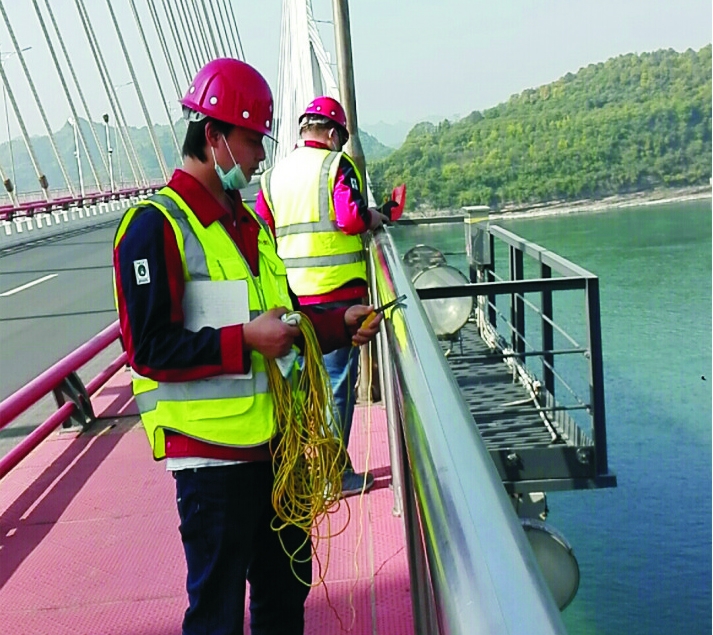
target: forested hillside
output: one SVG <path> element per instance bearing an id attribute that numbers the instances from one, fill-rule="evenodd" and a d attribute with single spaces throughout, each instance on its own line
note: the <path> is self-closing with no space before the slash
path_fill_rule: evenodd
<path id="1" fill-rule="evenodd" d="M 381 161 L 370 163 L 370 173 L 377 201 L 401 181 L 408 184 L 409 206 L 440 209 L 479 204 L 494 206 L 601 197 L 668 186 L 682 186 L 708 183 L 711 176 L 711 45 L 697 51 L 662 50 L 651 53 L 624 55 L 568 74 L 552 84 L 528 90 L 491 109 L 473 113 L 456 123 L 422 124 L 412 129 L 402 147 Z"/>
<path id="2" fill-rule="evenodd" d="M 360 129 L 359 134 L 361 144 L 367 163 L 381 159 L 387 156 L 393 152 L 393 149 L 383 144 L 377 139 L 365 131 Z"/>

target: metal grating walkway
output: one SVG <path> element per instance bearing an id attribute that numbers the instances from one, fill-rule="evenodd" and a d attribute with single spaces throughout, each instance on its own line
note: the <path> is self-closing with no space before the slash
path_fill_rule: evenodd
<path id="1" fill-rule="evenodd" d="M 552 443 L 552 435 L 535 408 L 530 396 L 521 384 L 513 379 L 513 373 L 504 362 L 502 356 L 492 352 L 479 336 L 475 324 L 468 322 L 460 332 L 462 341 L 454 343 L 448 361 L 465 400 L 468 405 L 487 448 L 491 451 L 500 449 L 546 447 Z M 442 348 L 447 349 L 446 342 L 441 342 Z"/>

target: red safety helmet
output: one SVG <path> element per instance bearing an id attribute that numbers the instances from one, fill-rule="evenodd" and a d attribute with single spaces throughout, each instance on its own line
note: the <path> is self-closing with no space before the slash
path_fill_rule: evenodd
<path id="1" fill-rule="evenodd" d="M 197 73 L 184 97 L 180 102 L 185 108 L 217 120 L 253 130 L 271 137 L 273 133 L 273 100 L 270 88 L 263 76 L 251 66 L 239 60 L 231 58 L 218 58 L 207 63 Z"/>
<path id="2" fill-rule="evenodd" d="M 323 116 L 332 121 L 340 126 L 344 134 L 344 143 L 349 137 L 346 114 L 341 104 L 334 98 L 327 96 L 321 96 L 316 98 L 306 107 L 305 112 L 299 117 L 299 124 L 308 115 L 318 115 Z"/>

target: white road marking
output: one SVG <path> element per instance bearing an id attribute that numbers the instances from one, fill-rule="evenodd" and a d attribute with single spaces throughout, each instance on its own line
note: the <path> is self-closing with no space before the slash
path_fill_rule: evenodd
<path id="1" fill-rule="evenodd" d="M 58 276 L 58 274 L 49 274 L 40 278 L 15 288 L 2 293 L 0 293 L 0 297 L 6 297 L 27 289 Z"/>

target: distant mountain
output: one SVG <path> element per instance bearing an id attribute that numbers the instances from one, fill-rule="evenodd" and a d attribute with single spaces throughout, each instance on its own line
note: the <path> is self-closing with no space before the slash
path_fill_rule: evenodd
<path id="1" fill-rule="evenodd" d="M 662 186 L 709 184 L 711 176 L 711 45 L 697 51 L 660 50 L 650 53 L 624 55 L 570 73 L 553 83 L 525 91 L 486 111 L 476 111 L 456 122 L 424 123 L 412 128 L 402 146 L 384 160 L 370 164 L 371 183 L 378 201 L 398 183 L 407 182 L 410 206 L 445 209 L 480 204 L 498 207 L 507 204 L 527 204 L 559 200 L 573 200 L 642 191 Z"/>
<path id="2" fill-rule="evenodd" d="M 396 149 L 402 145 L 411 130 L 415 127 L 426 123 L 436 123 L 443 120 L 443 116 L 434 115 L 430 115 L 419 121 L 401 121 L 394 123 L 389 123 L 382 121 L 375 124 L 367 124 L 363 126 L 366 131 L 378 139 L 389 147 Z M 462 117 L 458 113 L 448 117 L 451 122 L 457 121 Z"/>
<path id="3" fill-rule="evenodd" d="M 373 136 L 363 130 L 360 129 L 359 136 L 367 163 L 385 158 L 394 151 L 394 148 L 386 146 Z"/>
<path id="4" fill-rule="evenodd" d="M 413 127 L 415 122 L 400 121 L 392 124 L 381 121 L 375 124 L 364 125 L 359 126 L 388 146 L 395 148 L 399 148 L 404 141 L 409 131 Z"/>
<path id="5" fill-rule="evenodd" d="M 159 182 L 163 178 L 152 142 L 146 127 L 141 128 L 129 127 L 126 147 L 113 125 L 109 130 L 109 143 L 112 149 L 112 159 L 111 164 L 116 187 L 133 185 L 141 179 L 142 172 L 150 182 Z M 68 122 L 53 134 L 53 141 L 64 167 L 64 174 L 48 136 L 37 136 L 30 138 L 41 173 L 46 176 L 51 190 L 60 191 L 67 189 L 65 175 L 78 191 L 79 185 L 79 173 L 75 151 L 74 130 Z M 86 120 L 80 118 L 79 125 L 87 145 L 93 168 L 81 143 L 79 153 L 85 191 L 97 190 L 94 174 L 98 177 L 103 189 L 108 189 L 109 179 L 106 129 L 103 123 L 94 122 L 90 125 Z M 0 162 L 6 177 L 12 178 L 19 196 L 42 192 L 33 165 L 22 139 L 12 139 L 12 153 L 10 144 L 6 142 L 0 145 Z M 169 173 L 180 163 L 180 156 L 168 125 L 157 126 L 153 129 L 166 162 Z M 180 146 L 186 128 L 182 120 L 174 125 Z M 139 157 L 130 161 L 126 156 Z"/>
<path id="6" fill-rule="evenodd" d="M 95 171 L 104 189 L 108 189 L 109 180 L 107 154 L 106 131 L 104 124 L 95 122 L 90 126 L 86 120 L 80 119 L 80 128 L 85 138 L 94 167 L 93 171 L 84 149 L 80 146 L 80 155 L 85 191 L 97 190 L 97 186 L 93 176 Z M 21 195 L 41 192 L 31 159 L 22 140 L 17 138 L 12 140 L 12 154 L 8 142 L 0 144 L 0 164 L 8 177 L 14 181 L 13 172 L 16 176 L 16 191 Z M 134 150 L 139 159 L 141 168 L 150 182 L 161 182 L 163 178 L 147 128 L 129 127 L 129 136 L 133 150 L 129 146 L 128 153 L 133 156 Z M 52 190 L 68 190 L 65 178 L 47 135 L 34 137 L 31 141 L 41 172 L 45 174 Z M 141 173 L 136 160 L 129 162 L 120 136 L 114 127 L 110 127 L 109 133 L 112 150 L 112 168 L 115 184 L 133 185 Z M 74 129 L 67 123 L 53 134 L 55 145 L 64 165 L 64 171 L 75 188 L 79 189 L 79 175 L 75 152 Z M 160 147 L 166 160 L 169 173 L 181 163 L 180 154 L 175 145 L 168 125 L 157 125 L 154 129 Z M 360 130 L 360 137 L 366 160 L 370 163 L 384 158 L 394 151 L 366 132 Z M 181 120 L 174 124 L 180 148 L 185 130 L 185 123 Z M 96 136 L 92 135 L 92 127 Z"/>

